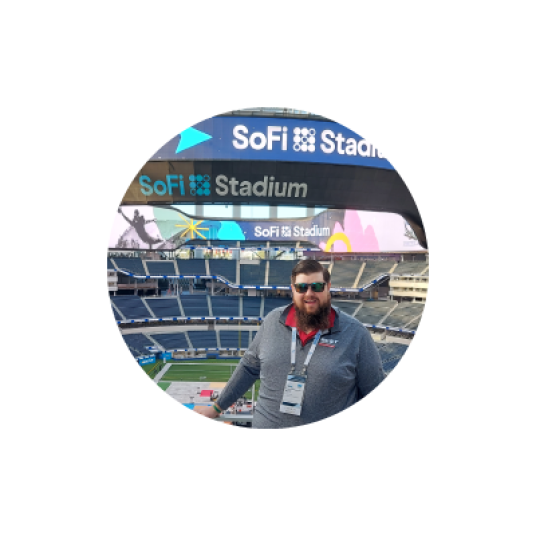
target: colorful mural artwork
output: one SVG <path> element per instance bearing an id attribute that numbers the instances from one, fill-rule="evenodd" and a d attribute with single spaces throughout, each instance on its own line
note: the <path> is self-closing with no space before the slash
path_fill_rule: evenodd
<path id="1" fill-rule="evenodd" d="M 262 220 L 219 220 L 195 218 L 173 207 L 128 206 L 119 208 L 109 243 L 109 249 L 149 249 L 174 250 L 181 244 L 193 239 L 207 240 L 268 241 L 274 245 L 279 241 L 312 243 L 324 251 L 341 252 L 365 252 L 418 251 L 423 250 L 414 236 L 408 232 L 409 225 L 399 214 L 337 209 L 327 210 L 313 217 L 296 219 Z"/>
<path id="2" fill-rule="evenodd" d="M 344 252 L 356 251 L 365 252 L 379 252 L 380 248 L 373 225 L 368 225 L 364 230 L 357 210 L 346 210 L 344 217 L 343 226 L 337 221 L 334 226 L 333 233 L 327 242 L 320 241 L 319 246 L 323 251 Z"/>
<path id="3" fill-rule="evenodd" d="M 218 240 L 246 240 L 245 236 L 239 224 L 235 221 L 221 221 L 221 226 L 218 232 Z"/>

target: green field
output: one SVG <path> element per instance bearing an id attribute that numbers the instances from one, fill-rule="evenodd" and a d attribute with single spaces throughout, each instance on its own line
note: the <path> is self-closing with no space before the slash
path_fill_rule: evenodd
<path id="1" fill-rule="evenodd" d="M 158 382 L 158 386 L 165 391 L 167 390 L 167 389 L 171 384 L 171 382 Z"/>
<path id="2" fill-rule="evenodd" d="M 152 379 L 154 379 L 154 378 L 158 372 L 162 369 L 164 365 L 162 361 L 157 360 L 155 363 L 148 364 L 144 365 L 141 365 L 142 368 L 148 376 Z"/>
<path id="3" fill-rule="evenodd" d="M 168 385 L 160 385 L 165 391 L 169 385 L 169 382 L 177 382 L 179 381 L 192 382 L 200 381 L 205 382 L 227 382 L 238 364 L 239 360 L 222 362 L 222 360 L 206 360 L 201 363 L 197 362 L 173 363 L 161 379 L 163 381 L 158 384 L 164 383 Z M 260 386 L 260 381 L 255 382 L 255 398 L 256 400 Z M 245 396 L 251 398 L 252 392 L 248 391 Z"/>

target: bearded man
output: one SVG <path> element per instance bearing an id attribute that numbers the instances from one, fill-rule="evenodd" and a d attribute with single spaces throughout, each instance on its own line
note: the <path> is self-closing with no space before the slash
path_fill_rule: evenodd
<path id="1" fill-rule="evenodd" d="M 294 268 L 291 275 L 293 301 L 291 305 L 275 309 L 267 315 L 256 336 L 214 405 L 210 407 L 197 407 L 195 411 L 211 418 L 216 417 L 250 389 L 254 382 L 260 378 L 261 384 L 253 421 L 253 428 L 284 428 L 308 424 L 333 415 L 349 407 L 372 391 L 385 377 L 378 351 L 367 329 L 358 321 L 330 304 L 330 273 L 317 261 L 307 259 L 299 262 Z"/>

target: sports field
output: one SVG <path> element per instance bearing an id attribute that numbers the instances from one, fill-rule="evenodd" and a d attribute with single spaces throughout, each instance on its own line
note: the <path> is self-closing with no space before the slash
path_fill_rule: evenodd
<path id="1" fill-rule="evenodd" d="M 233 361 L 209 360 L 198 362 L 192 361 L 176 363 L 170 363 L 166 372 L 160 380 L 159 385 L 162 389 L 166 390 L 172 382 L 219 382 L 226 383 L 234 371 L 239 361 L 238 359 Z M 255 400 L 257 396 L 260 386 L 259 379 L 255 384 Z M 252 392 L 251 390 L 246 393 L 246 398 L 251 398 Z"/>
<path id="2" fill-rule="evenodd" d="M 158 372 L 162 369 L 164 365 L 162 361 L 158 360 L 154 363 L 147 364 L 145 365 L 141 365 L 142 368 L 148 376 L 152 379 L 154 379 L 154 378 Z"/>

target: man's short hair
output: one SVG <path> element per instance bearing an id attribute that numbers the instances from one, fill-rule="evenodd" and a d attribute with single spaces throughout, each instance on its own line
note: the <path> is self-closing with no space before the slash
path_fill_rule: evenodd
<path id="1" fill-rule="evenodd" d="M 322 272 L 323 274 L 323 278 L 326 283 L 329 283 L 331 278 L 328 270 L 321 264 L 318 261 L 310 259 L 304 259 L 297 263 L 294 267 L 292 271 L 291 278 L 292 283 L 294 284 L 296 280 L 296 276 L 299 274 L 304 274 L 308 275 L 313 273 Z"/>

